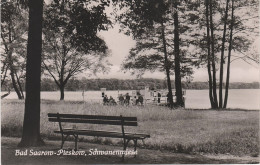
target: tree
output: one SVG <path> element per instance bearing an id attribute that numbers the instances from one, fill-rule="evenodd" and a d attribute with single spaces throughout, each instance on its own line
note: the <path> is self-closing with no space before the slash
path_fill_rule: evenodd
<path id="1" fill-rule="evenodd" d="M 1 40 L 3 44 L 2 47 L 4 51 L 2 54 L 1 59 L 2 64 L 1 69 L 2 69 L 1 86 L 3 85 L 5 81 L 8 73 L 10 76 L 12 81 L 12 85 L 19 99 L 24 99 L 23 91 L 22 82 L 21 82 L 24 77 L 24 73 L 23 72 L 25 68 L 25 48 L 27 29 L 26 18 L 27 12 L 19 7 L 16 3 L 7 1 L 2 5 L 1 26 Z"/>
<path id="2" fill-rule="evenodd" d="M 224 61 L 225 63 L 224 58 L 225 45 L 226 39 L 226 30 L 228 14 L 229 6 L 229 0 L 226 0 L 226 5 L 223 23 L 224 23 L 223 33 L 222 40 L 221 51 L 220 68 L 220 76 L 219 81 L 220 79 L 219 86 L 219 107 L 222 107 L 223 105 L 222 89 L 224 88 L 222 88 L 223 82 L 223 73 Z"/>
<path id="3" fill-rule="evenodd" d="M 227 107 L 228 97 L 229 85 L 230 73 L 231 57 L 232 51 L 234 48 L 233 44 L 235 44 L 235 40 L 240 38 L 235 36 L 235 39 L 233 39 L 236 34 L 238 31 L 236 31 L 234 34 L 234 26 L 237 30 L 238 28 L 239 26 L 239 31 L 243 30 L 242 31 L 246 30 L 247 31 L 246 34 L 250 36 L 255 33 L 259 33 L 259 31 L 255 30 L 258 28 L 254 28 L 258 25 L 257 24 L 255 21 L 254 23 L 256 26 L 254 25 L 250 27 L 248 27 L 241 25 L 242 21 L 245 20 L 247 21 L 251 19 L 255 19 L 259 18 L 258 15 L 255 15 L 253 14 L 254 12 L 247 14 L 248 15 L 246 19 L 242 19 L 237 17 L 235 17 L 234 12 L 235 12 L 235 8 L 239 9 L 239 7 L 244 6 L 248 6 L 249 9 L 250 7 L 250 11 L 257 11 L 256 7 L 251 8 L 250 6 L 252 5 L 255 6 L 259 6 L 259 2 L 253 1 L 248 1 L 250 2 L 245 1 L 246 4 L 239 4 L 239 0 L 237 3 L 238 4 L 237 6 L 233 3 L 235 3 L 235 0 L 231 0 L 231 15 L 229 31 L 230 30 L 229 38 L 228 55 L 226 80 L 225 95 L 224 101 L 223 108 L 226 108 Z M 250 55 L 248 49 L 249 47 L 247 43 L 246 45 L 244 45 L 242 49 L 241 48 L 239 52 L 244 56 L 244 61 L 246 61 L 245 59 L 249 59 L 255 63 L 259 64 L 259 54 L 254 52 L 250 57 Z M 246 50 L 248 55 L 244 55 L 244 54 L 241 50 Z"/>
<path id="4" fill-rule="evenodd" d="M 206 34 L 207 50 L 207 64 L 209 83 L 209 96 L 212 109 L 213 108 L 217 107 L 216 106 L 215 99 L 213 99 L 213 97 L 212 90 L 213 92 L 212 85 L 212 80 L 211 67 L 211 63 L 214 63 L 210 60 L 212 59 L 211 54 L 211 49 L 210 51 L 211 45 L 210 46 L 211 41 L 210 38 L 210 34 L 209 17 L 209 5 L 208 0 L 205 0 L 206 12 L 205 11 L 206 23 L 207 32 Z"/>
<path id="5" fill-rule="evenodd" d="M 230 0 L 232 1 L 231 10 L 232 10 L 231 13 L 231 18 L 230 33 L 229 44 L 228 55 L 227 70 L 226 80 L 225 95 L 223 108 L 226 108 L 227 107 L 228 95 L 229 84 L 230 72 L 230 65 L 231 59 L 232 43 L 233 35 L 234 19 L 234 0 Z"/>
<path id="6" fill-rule="evenodd" d="M 129 12 L 124 14 L 119 17 L 120 21 L 124 26 L 130 29 L 124 33 L 128 34 L 132 34 L 137 43 L 135 48 L 131 50 L 130 54 L 126 59 L 123 65 L 124 68 L 128 70 L 134 69 L 141 72 L 138 74 L 143 74 L 147 70 L 153 71 L 157 70 L 166 72 L 168 89 L 170 98 L 169 97 L 170 102 L 172 98 L 171 93 L 171 84 L 170 75 L 175 73 L 175 84 L 177 100 L 176 105 L 179 106 L 183 106 L 181 79 L 182 77 L 191 75 L 192 71 L 190 65 L 195 62 L 190 58 L 192 54 L 187 50 L 191 47 L 185 42 L 185 38 L 183 42 L 180 41 L 180 32 L 184 37 L 191 29 L 188 24 L 191 23 L 190 18 L 194 16 L 194 14 L 187 15 L 183 14 L 181 18 L 185 25 L 179 25 L 179 18 L 177 5 L 178 1 L 171 2 L 162 0 L 163 1 L 135 1 L 125 6 L 130 6 Z M 193 6 L 192 2 L 188 8 Z M 169 104 L 172 106 L 173 102 Z M 188 4 L 183 4 L 184 6 Z"/>
<path id="7" fill-rule="evenodd" d="M 213 5 L 212 0 L 210 0 L 209 5 L 209 10 L 210 16 L 209 14 L 210 20 L 210 29 L 211 35 L 210 33 L 211 41 L 210 39 L 211 47 L 211 57 L 212 61 L 213 83 L 213 88 L 212 86 L 213 91 L 213 94 L 214 104 L 215 102 L 214 107 L 218 108 L 217 90 L 216 75 L 215 57 L 215 41 L 214 32 L 213 15 Z"/>
<path id="8" fill-rule="evenodd" d="M 217 60 L 215 55 L 216 51 L 215 44 L 216 41 L 214 33 L 215 29 L 214 27 L 212 14 L 213 12 L 213 5 L 211 0 L 205 0 L 203 3 L 205 4 L 200 6 L 205 6 L 205 9 L 201 8 L 200 7 L 200 11 L 202 11 L 201 15 L 203 15 L 199 18 L 200 22 L 199 23 L 202 30 L 204 30 L 200 33 L 202 34 L 200 40 L 201 41 L 198 45 L 200 46 L 202 55 L 201 54 L 202 60 L 202 65 L 205 64 L 207 65 L 209 90 L 209 97 L 211 105 L 211 108 L 218 108 L 217 93 L 216 72 L 216 62 Z M 203 34 L 205 28 L 203 27 L 206 27 L 206 35 L 205 33 Z M 205 58 L 207 62 L 203 63 L 203 61 Z"/>
<path id="9" fill-rule="evenodd" d="M 206 38 L 202 38 L 203 43 L 205 40 L 207 46 L 203 48 L 203 44 L 201 45 L 203 50 L 206 47 L 208 56 L 205 56 L 208 62 L 207 62 L 209 81 L 209 96 L 212 108 L 226 108 L 227 102 L 229 84 L 230 70 L 230 64 L 232 61 L 231 53 L 236 51 L 242 53 L 247 51 L 254 40 L 249 38 L 255 33 L 255 25 L 249 24 L 251 26 L 247 26 L 244 21 L 252 19 L 258 18 L 258 16 L 254 16 L 254 12 L 248 12 L 243 15 L 239 14 L 238 16 L 234 14 L 235 9 L 241 12 L 245 9 L 241 9 L 241 7 L 249 9 L 252 4 L 257 3 L 253 1 L 231 1 L 231 5 L 229 0 L 219 2 L 213 0 L 207 1 L 205 0 L 205 17 L 201 19 L 204 20 L 205 24 L 203 22 L 201 27 L 206 26 Z M 224 105 L 223 100 L 222 91 L 224 83 L 223 81 L 224 77 L 223 73 L 224 71 L 224 64 L 226 64 L 226 57 L 227 59 L 227 72 Z M 216 78 L 217 64 L 219 64 L 220 72 L 219 77 L 219 99 L 217 99 L 217 80 Z M 249 55 L 237 58 L 238 59 L 254 59 Z M 227 50 L 226 46 L 227 40 L 229 45 Z M 229 53 L 227 57 L 225 55 L 225 53 Z M 220 58 L 216 57 L 220 53 Z M 229 36 L 229 39 L 226 39 L 226 36 Z M 237 4 L 234 7 L 234 2 Z M 215 17 L 216 14 L 219 17 Z M 236 37 L 233 35 L 236 34 Z M 253 11 L 255 10 L 248 10 Z"/>
<path id="10" fill-rule="evenodd" d="M 26 74 L 26 90 L 25 109 L 23 127 L 22 137 L 21 142 L 17 145 L 20 147 L 39 146 L 45 144 L 41 138 L 40 133 L 40 104 L 41 72 L 41 64 L 42 42 L 42 31 L 43 9 L 43 0 L 29 0 L 28 7 L 29 5 L 29 21 L 28 38 L 27 51 Z"/>
<path id="11" fill-rule="evenodd" d="M 87 70 L 94 74 L 100 71 L 104 71 L 108 69 L 105 65 L 108 62 L 104 60 L 109 54 L 108 48 L 103 40 L 97 35 L 97 31 L 107 29 L 110 22 L 107 18 L 104 12 L 105 7 L 105 3 L 95 4 L 98 6 L 93 6 L 93 4 L 89 4 L 82 2 L 67 1 L 60 4 L 53 3 L 49 5 L 45 11 L 44 22 L 44 57 L 43 64 L 47 71 L 55 81 L 60 90 L 60 100 L 64 100 L 64 90 L 66 85 L 70 78 Z M 81 36 L 78 34 L 79 30 L 83 30 L 88 33 Z M 81 4 L 87 6 L 83 7 L 77 3 L 83 3 Z M 81 25 L 77 23 L 81 21 Z M 85 30 L 80 28 L 85 27 Z M 91 6 L 91 8 L 87 7 Z"/>
<path id="12" fill-rule="evenodd" d="M 184 103 L 182 91 L 181 77 L 180 64 L 180 47 L 179 26 L 179 21 L 178 10 L 179 2 L 180 1 L 176 0 L 173 2 L 174 12 L 173 16 L 174 20 L 174 52 L 175 60 L 174 58 L 175 66 L 175 77 L 176 95 L 176 104 L 179 106 L 184 106 Z"/>
<path id="13" fill-rule="evenodd" d="M 171 83 L 170 74 L 170 69 L 172 65 L 169 58 L 169 43 L 167 43 L 166 32 L 166 28 L 165 23 L 169 20 L 167 17 L 167 13 L 169 16 L 169 9 L 164 1 L 148 1 L 137 1 L 128 4 L 130 7 L 130 13 L 123 14 L 119 17 L 120 21 L 124 26 L 129 28 L 134 37 L 137 41 L 136 49 L 132 49 L 129 56 L 124 63 L 123 66 L 126 69 L 137 69 L 141 71 L 141 74 L 143 74 L 145 70 L 150 70 L 152 71 L 158 69 L 166 72 L 168 91 L 169 102 L 171 109 L 173 106 L 173 100 Z M 130 34 L 129 31 L 125 32 Z M 150 48 L 153 51 L 149 51 Z M 148 49 L 148 51 L 145 50 Z"/>

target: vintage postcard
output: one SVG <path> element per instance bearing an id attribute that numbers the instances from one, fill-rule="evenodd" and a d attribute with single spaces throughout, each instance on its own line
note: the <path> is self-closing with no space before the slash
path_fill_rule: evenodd
<path id="1" fill-rule="evenodd" d="M 259 125 L 260 101 L 259 84 L 260 80 L 259 65 L 259 1 L 251 0 L 74 0 L 29 0 L 21 1 L 1 0 L 1 153 L 1 165 L 18 164 L 132 164 L 259 164 Z"/>

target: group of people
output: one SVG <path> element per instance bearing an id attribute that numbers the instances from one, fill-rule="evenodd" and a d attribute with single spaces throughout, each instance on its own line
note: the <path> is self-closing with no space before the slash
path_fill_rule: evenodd
<path id="1" fill-rule="evenodd" d="M 109 99 L 107 95 L 106 94 L 103 98 L 103 102 L 104 106 L 106 104 L 112 105 L 116 105 L 117 104 L 115 100 L 111 95 Z"/>
<path id="2" fill-rule="evenodd" d="M 126 93 L 124 97 L 121 93 L 118 98 L 119 99 L 119 103 L 120 105 L 124 105 L 128 106 L 130 104 L 131 100 L 131 96 L 130 97 L 129 93 Z M 143 100 L 144 100 L 142 95 L 139 93 L 137 93 L 137 99 L 136 96 L 132 96 L 133 97 L 132 101 L 133 101 L 132 103 L 136 105 L 143 105 Z M 116 101 L 115 100 L 111 95 L 109 99 L 107 96 L 108 95 L 104 95 L 103 99 L 103 103 L 104 105 L 106 104 L 113 105 L 117 105 Z"/>
<path id="3" fill-rule="evenodd" d="M 122 105 L 129 105 L 130 103 L 130 97 L 129 93 L 126 93 L 125 98 L 124 97 L 121 93 L 118 98 L 119 98 L 119 104 Z"/>
<path id="4" fill-rule="evenodd" d="M 119 96 L 119 101 L 120 105 L 128 105 L 130 104 L 131 96 L 130 97 L 128 92 L 127 94 L 126 92 L 125 98 L 121 93 Z M 140 104 L 143 105 L 143 96 L 139 93 L 137 93 L 137 99 L 136 96 L 132 96 L 133 97 L 132 99 L 132 103 L 136 105 Z"/>
<path id="5" fill-rule="evenodd" d="M 121 94 L 118 97 L 118 103 L 111 95 L 108 99 L 108 97 L 103 91 L 102 95 L 103 99 L 103 104 L 106 105 L 117 105 L 117 104 L 121 105 L 125 105 L 127 106 L 131 104 L 132 105 L 143 105 L 144 101 L 144 99 L 142 95 L 138 92 L 137 91 L 137 95 L 131 96 L 127 92 L 125 95 Z M 162 95 L 160 92 L 158 92 L 154 94 L 154 102 L 157 102 L 159 104 L 161 103 L 161 99 Z M 165 100 L 168 104 L 169 102 L 169 92 L 166 96 L 167 100 Z"/>

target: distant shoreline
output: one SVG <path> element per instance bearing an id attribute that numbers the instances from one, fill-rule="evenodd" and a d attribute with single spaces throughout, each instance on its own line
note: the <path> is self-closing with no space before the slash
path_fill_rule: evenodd
<path id="1" fill-rule="evenodd" d="M 167 89 L 167 84 L 165 80 L 161 79 L 154 79 L 150 78 L 140 79 L 125 79 L 127 80 L 117 79 L 78 79 L 74 78 L 76 79 L 72 79 L 65 85 L 65 90 L 70 91 L 80 91 L 84 90 L 93 91 L 99 91 L 101 87 L 102 88 L 106 88 L 106 90 L 138 90 L 143 89 L 148 86 L 151 90 L 156 89 Z M 259 82 L 252 82 L 248 83 L 244 82 L 231 82 L 229 85 L 229 89 L 259 89 L 260 87 Z M 199 90 L 208 89 L 209 87 L 208 82 L 189 82 L 183 81 L 182 84 L 182 89 Z M 53 80 L 49 78 L 43 78 L 41 82 L 41 91 L 54 91 L 59 90 L 59 89 Z M 6 82 L 6 85 L 2 86 L 2 91 L 7 91 L 10 86 L 11 88 L 11 82 Z M 172 87 L 174 90 L 175 86 L 175 85 L 174 81 L 172 81 Z M 223 85 L 223 90 L 225 87 L 225 82 Z M 24 87 L 25 83 L 21 85 Z"/>
<path id="2" fill-rule="evenodd" d="M 228 90 L 259 90 L 260 92 L 260 89 L 258 88 L 233 88 Z M 117 90 L 105 90 L 108 91 L 127 91 L 140 90 L 138 89 L 126 89 L 120 90 L 121 89 Z M 65 90 L 65 92 L 82 92 L 83 90 L 69 90 Z M 41 92 L 61 92 L 58 90 L 54 90 L 50 91 L 46 90 L 42 90 Z M 207 89 L 182 89 L 185 90 L 192 90 L 190 91 L 199 90 L 209 90 Z M 101 91 L 99 90 L 85 90 L 84 89 L 85 93 L 87 91 L 91 92 L 92 91 Z M 168 90 L 166 89 L 154 89 L 157 90 Z M 1 91 L 2 93 L 7 92 L 9 91 Z M 13 90 L 11 90 L 11 92 L 16 92 Z M 175 90 L 174 88 L 173 90 Z M 217 89 L 218 91 L 218 88 Z"/>

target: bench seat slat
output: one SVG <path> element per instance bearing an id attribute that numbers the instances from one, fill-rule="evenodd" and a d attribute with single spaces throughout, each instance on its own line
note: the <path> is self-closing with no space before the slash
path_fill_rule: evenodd
<path id="1" fill-rule="evenodd" d="M 83 131 L 92 131 L 94 130 L 80 129 L 68 128 L 64 128 L 63 131 L 76 131 L 74 130 Z M 138 135 L 148 137 L 150 138 L 150 135 L 146 134 L 139 133 L 135 133 L 125 132 L 125 134 L 132 135 Z M 95 131 L 98 132 L 107 132 L 114 133 L 118 133 L 118 132 L 104 131 Z"/>
<path id="2" fill-rule="evenodd" d="M 58 121 L 62 122 L 75 123 L 84 123 L 99 124 L 116 125 L 122 125 L 121 121 L 117 120 L 119 121 L 107 120 L 100 120 L 84 119 L 78 119 L 64 118 L 60 118 L 60 120 L 59 120 L 56 118 L 49 118 L 49 121 L 52 122 L 60 122 Z M 137 126 L 137 122 L 125 121 L 124 124 L 126 126 Z"/>
<path id="3" fill-rule="evenodd" d="M 61 118 L 70 118 L 85 119 L 95 119 L 110 120 L 121 120 L 122 118 L 126 121 L 137 121 L 137 117 L 126 117 L 114 116 L 110 116 L 94 115 L 85 115 L 69 114 L 62 114 L 52 113 L 48 113 L 48 117 L 57 117 L 59 116 Z"/>
<path id="4" fill-rule="evenodd" d="M 125 135 L 132 135 L 141 136 L 145 137 L 150 138 L 150 135 L 146 134 L 136 133 L 125 132 Z M 92 131 L 94 130 L 88 130 L 84 129 L 84 130 L 69 128 L 66 128 L 62 130 L 65 131 L 76 131 L 74 130 L 81 131 Z M 96 132 L 103 132 L 116 133 L 120 133 L 118 132 L 104 131 L 94 131 Z"/>
<path id="5" fill-rule="evenodd" d="M 85 130 L 65 129 L 67 130 L 63 130 L 63 134 L 75 134 L 82 135 L 93 136 L 104 137 L 119 138 L 123 138 L 123 134 L 120 132 L 113 132 L 101 131 Z M 150 137 L 150 135 L 144 134 L 137 134 L 129 133 L 125 133 L 125 138 L 128 139 L 136 138 L 139 139 L 143 139 L 149 137 Z M 61 131 L 53 131 L 56 133 L 61 133 Z"/>

